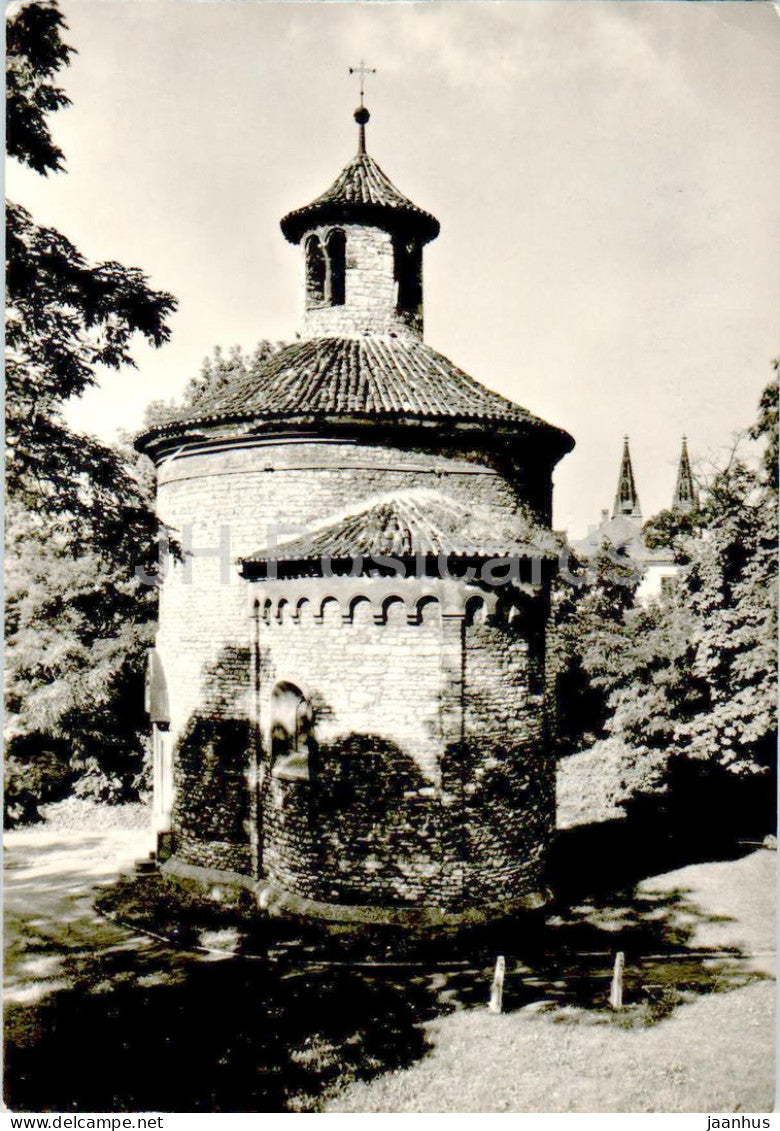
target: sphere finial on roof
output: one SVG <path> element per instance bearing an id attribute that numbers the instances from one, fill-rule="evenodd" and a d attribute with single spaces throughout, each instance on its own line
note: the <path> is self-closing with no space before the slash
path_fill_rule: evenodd
<path id="1" fill-rule="evenodd" d="M 364 102 L 364 76 L 376 73 L 376 69 L 367 67 L 362 60 L 359 66 L 349 68 L 350 74 L 358 75 L 360 83 L 360 103 L 353 115 L 359 128 L 358 151 L 328 190 L 309 204 L 285 215 L 281 222 L 282 232 L 291 243 L 299 243 L 306 231 L 317 224 L 329 222 L 346 222 L 384 226 L 391 232 L 402 230 L 407 235 L 426 243 L 438 235 L 440 227 L 435 217 L 416 206 L 397 189 L 366 150 L 365 128 L 371 116 Z"/>

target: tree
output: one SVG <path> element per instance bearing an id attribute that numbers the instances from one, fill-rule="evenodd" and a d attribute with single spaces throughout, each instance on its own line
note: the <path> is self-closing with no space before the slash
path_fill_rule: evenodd
<path id="1" fill-rule="evenodd" d="M 53 229 L 37 226 L 26 209 L 9 201 L 7 208 L 7 265 L 6 382 L 7 490 L 14 500 L 52 521 L 61 536 L 75 545 L 94 540 L 130 555 L 148 544 L 154 523 L 123 460 L 111 448 L 68 428 L 61 413 L 64 403 L 96 383 L 99 367 L 133 367 L 130 344 L 137 333 L 157 347 L 169 339 L 168 317 L 177 305 L 171 294 L 151 289 L 143 272 L 109 261 L 91 266 L 65 236 Z M 63 170 L 63 155 L 52 140 L 46 116 L 70 102 L 62 90 L 53 83 L 53 76 L 69 62 L 73 49 L 62 41 L 60 32 L 67 26 L 54 3 L 30 3 L 8 20 L 8 150 L 12 156 L 43 175 Z"/>
<path id="2" fill-rule="evenodd" d="M 559 730 L 559 753 L 570 753 L 606 738 L 605 753 L 622 751 L 624 800 L 662 796 L 668 812 L 678 811 L 684 827 L 703 838 L 711 804 L 719 807 L 723 826 L 735 827 L 739 819 L 738 797 L 748 796 L 746 812 L 758 825 L 771 801 L 771 788 L 763 781 L 774 766 L 777 735 L 776 717 L 777 557 L 777 384 L 771 383 L 761 396 L 758 419 L 747 435 L 762 447 L 759 459 L 748 460 L 743 442 L 704 489 L 699 512 L 681 521 L 678 512 L 669 512 L 654 528 L 672 536 L 678 561 L 685 563 L 676 584 L 652 603 L 634 605 L 625 586 L 614 587 L 613 569 L 608 562 L 595 563 L 592 585 L 565 586 L 555 595 L 552 661 L 558 668 L 558 689 L 564 699 Z"/>
<path id="3" fill-rule="evenodd" d="M 675 508 L 664 510 L 653 516 L 644 524 L 642 531 L 643 540 L 649 549 L 671 549 L 678 564 L 685 564 L 687 560 L 686 551 L 687 540 L 702 530 L 705 517 L 700 509 L 685 511 Z"/>
<path id="4" fill-rule="evenodd" d="M 147 406 L 144 419 L 145 428 L 164 422 L 175 414 L 217 394 L 233 382 L 247 377 L 261 367 L 263 363 L 281 348 L 282 343 L 260 340 L 250 356 L 238 345 L 234 345 L 226 358 L 220 346 L 216 346 L 211 355 L 204 358 L 200 372 L 187 383 L 179 401 L 153 401 Z"/>
<path id="5" fill-rule="evenodd" d="M 65 28 L 64 19 L 54 3 L 29 3 L 20 8 L 8 21 L 6 32 L 7 69 L 6 96 L 6 141 L 8 154 L 44 175 L 64 169 L 64 155 L 51 138 L 46 115 L 70 104 L 70 100 L 62 88 L 56 86 L 52 80 L 57 71 L 69 64 L 74 49 L 62 41 L 60 31 Z"/>
<path id="6" fill-rule="evenodd" d="M 776 446 L 777 442 L 777 385 L 771 384 L 762 395 L 760 417 L 749 434 L 764 445 L 760 467 L 751 466 L 737 451 L 709 484 L 702 509 L 703 527 L 684 542 L 688 566 L 669 596 L 654 607 L 627 615 L 623 636 L 621 671 L 591 660 L 588 675 L 607 693 L 611 717 L 606 728 L 636 750 L 666 750 L 670 756 L 696 759 L 737 775 L 764 773 L 773 763 L 776 740 L 777 520 Z"/>
<path id="7" fill-rule="evenodd" d="M 762 395 L 759 417 L 750 434 L 765 445 L 759 471 L 740 459 L 735 460 L 718 475 L 709 490 L 707 536 L 698 541 L 686 583 L 695 619 L 693 674 L 708 690 L 701 709 L 681 724 L 681 738 L 693 757 L 717 759 L 723 766 L 739 774 L 767 769 L 774 758 L 776 738 L 777 540 L 777 385 L 772 383 Z"/>
<path id="8" fill-rule="evenodd" d="M 166 292 L 152 290 L 143 272 L 109 261 L 92 266 L 63 234 L 36 224 L 26 208 L 7 203 L 7 622 L 6 677 L 12 792 L 7 801 L 12 815 L 30 816 L 36 800 L 78 777 L 114 799 L 132 794 L 140 774 L 145 728 L 141 691 L 145 644 L 150 639 L 156 610 L 153 592 L 134 578 L 136 565 L 152 571 L 158 527 L 148 485 L 124 452 L 72 431 L 63 420 L 62 405 L 97 382 L 100 367 L 133 367 L 130 344 L 137 334 L 158 347 L 167 341 L 175 299 Z M 31 3 L 21 6 L 7 21 L 7 145 L 9 154 L 43 176 L 64 170 L 64 156 L 50 134 L 49 115 L 70 103 L 55 79 L 74 51 L 61 37 L 66 25 L 55 3 Z"/>
<path id="9" fill-rule="evenodd" d="M 9 645 L 6 654 L 7 751 L 12 760 L 33 766 L 40 801 L 50 799 L 70 785 L 114 802 L 135 797 L 141 780 L 146 726 L 143 711 L 143 686 L 146 649 L 153 639 L 156 605 L 151 589 L 140 590 L 137 581 L 109 555 L 88 548 L 77 558 L 57 543 L 32 515 L 14 509 L 9 526 L 6 584 L 6 608 Z"/>
<path id="10" fill-rule="evenodd" d="M 557 716 L 554 730 L 559 755 L 568 754 L 588 747 L 604 735 L 609 715 L 606 690 L 593 678 L 594 671 L 605 658 L 615 659 L 619 653 L 626 615 L 633 605 L 640 574 L 636 564 L 615 548 L 605 544 L 601 546 L 592 562 L 585 563 L 572 556 L 554 584 L 552 600 L 552 623 L 548 661 L 554 679 Z"/>

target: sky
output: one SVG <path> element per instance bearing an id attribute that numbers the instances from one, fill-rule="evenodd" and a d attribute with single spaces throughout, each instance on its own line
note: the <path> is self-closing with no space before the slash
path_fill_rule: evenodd
<path id="1" fill-rule="evenodd" d="M 441 220 L 442 235 L 425 250 L 425 339 L 478 380 L 573 433 L 577 446 L 555 471 L 555 526 L 578 538 L 613 503 L 624 433 L 629 435 L 642 512 L 647 516 L 671 503 L 682 434 L 687 433 L 693 461 L 704 469 L 721 456 L 736 430 L 749 426 L 780 345 L 780 17 L 771 4 L 537 0 L 337 3 L 175 0 L 60 0 L 77 54 L 61 80 L 74 104 L 51 119 L 54 138 L 66 153 L 67 174 L 44 178 L 8 162 L 7 193 L 71 238 L 86 256 L 140 267 L 179 302 L 170 343 L 157 351 L 140 342 L 133 352 L 139 369 L 101 373 L 98 386 L 68 410 L 73 425 L 109 440 L 118 429 L 138 429 L 148 400 L 176 397 L 213 347 L 295 338 L 299 309 L 299 249 L 284 242 L 277 221 L 326 189 L 355 152 L 357 83 L 347 70 L 363 58 L 378 71 L 367 79 L 368 150 L 401 191 Z"/>

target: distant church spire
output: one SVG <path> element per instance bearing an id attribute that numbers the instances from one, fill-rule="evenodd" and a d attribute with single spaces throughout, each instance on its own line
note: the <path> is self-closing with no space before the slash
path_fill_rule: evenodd
<path id="1" fill-rule="evenodd" d="M 698 508 L 698 493 L 693 478 L 691 470 L 687 445 L 687 439 L 683 435 L 681 453 L 675 490 L 672 508 L 682 511 L 690 511 Z"/>
<path id="2" fill-rule="evenodd" d="M 613 518 L 619 515 L 626 515 L 640 520 L 642 516 L 632 468 L 629 448 L 628 437 L 625 436 L 619 479 L 613 510 Z"/>

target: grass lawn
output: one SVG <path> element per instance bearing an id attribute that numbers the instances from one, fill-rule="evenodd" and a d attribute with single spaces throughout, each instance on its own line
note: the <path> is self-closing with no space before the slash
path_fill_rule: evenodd
<path id="1" fill-rule="evenodd" d="M 774 853 L 764 849 L 732 852 L 737 857 L 679 867 L 660 841 L 621 822 L 570 832 L 561 837 L 556 856 L 558 905 L 535 935 L 525 918 L 479 933 L 422 942 L 382 932 L 373 937 L 267 918 L 251 928 L 231 911 L 191 902 L 173 920 L 158 878 L 115 884 L 117 871 L 148 851 L 147 837 L 136 831 L 32 830 L 6 834 L 5 942 L 6 1101 L 12 1111 L 358 1111 L 405 1112 L 770 1110 L 773 1102 Z M 625 1011 L 613 1015 L 606 1007 L 611 959 L 616 949 L 626 952 Z M 507 956 L 506 1013 L 495 1017 L 484 1008 L 497 953 Z M 136 931 L 95 914 L 95 895 L 127 914 Z M 164 934 L 178 924 L 177 947 L 142 932 L 147 923 Z M 229 953 L 231 939 L 243 958 Z"/>
<path id="2" fill-rule="evenodd" d="M 583 1015 L 509 1013 L 498 1017 L 474 1010 L 437 1020 L 428 1028 L 433 1047 L 430 1055 L 413 1067 L 352 1085 L 324 1108 L 331 1112 L 601 1112 L 771 1111 L 773 1107 L 774 985 L 761 982 L 727 994 L 711 995 L 680 1007 L 674 1015 L 651 1028 L 627 1029 Z"/>
<path id="3" fill-rule="evenodd" d="M 430 1053 L 412 1066 L 346 1087 L 324 1110 L 350 1112 L 598 1112 L 772 1111 L 774 1106 L 774 936 L 775 854 L 763 849 L 739 860 L 698 864 L 643 881 L 638 893 L 652 897 L 685 892 L 667 926 L 673 932 L 688 926 L 687 950 L 709 947 L 758 956 L 738 959 L 749 980 L 737 988 L 727 979 L 702 996 L 684 990 L 676 1008 L 655 1024 L 648 1014 L 628 1008 L 624 1017 L 601 1010 L 552 1005 L 538 1010 L 532 1006 L 494 1017 L 483 1008 L 472 1008 L 434 1019 L 426 1027 Z M 589 909 L 591 919 L 603 918 L 609 909 Z"/>
<path id="4" fill-rule="evenodd" d="M 347 1112 L 607 1112 L 772 1111 L 773 1103 L 774 985 L 766 981 L 724 994 L 711 995 L 680 1007 L 672 1016 L 650 1028 L 625 1029 L 614 1023 L 600 1023 L 585 1015 L 515 1013 L 494 1017 L 483 1011 L 462 1012 L 433 1022 L 428 1029 L 433 1048 L 428 1057 L 410 1068 L 351 1085 L 324 1110 Z"/>

